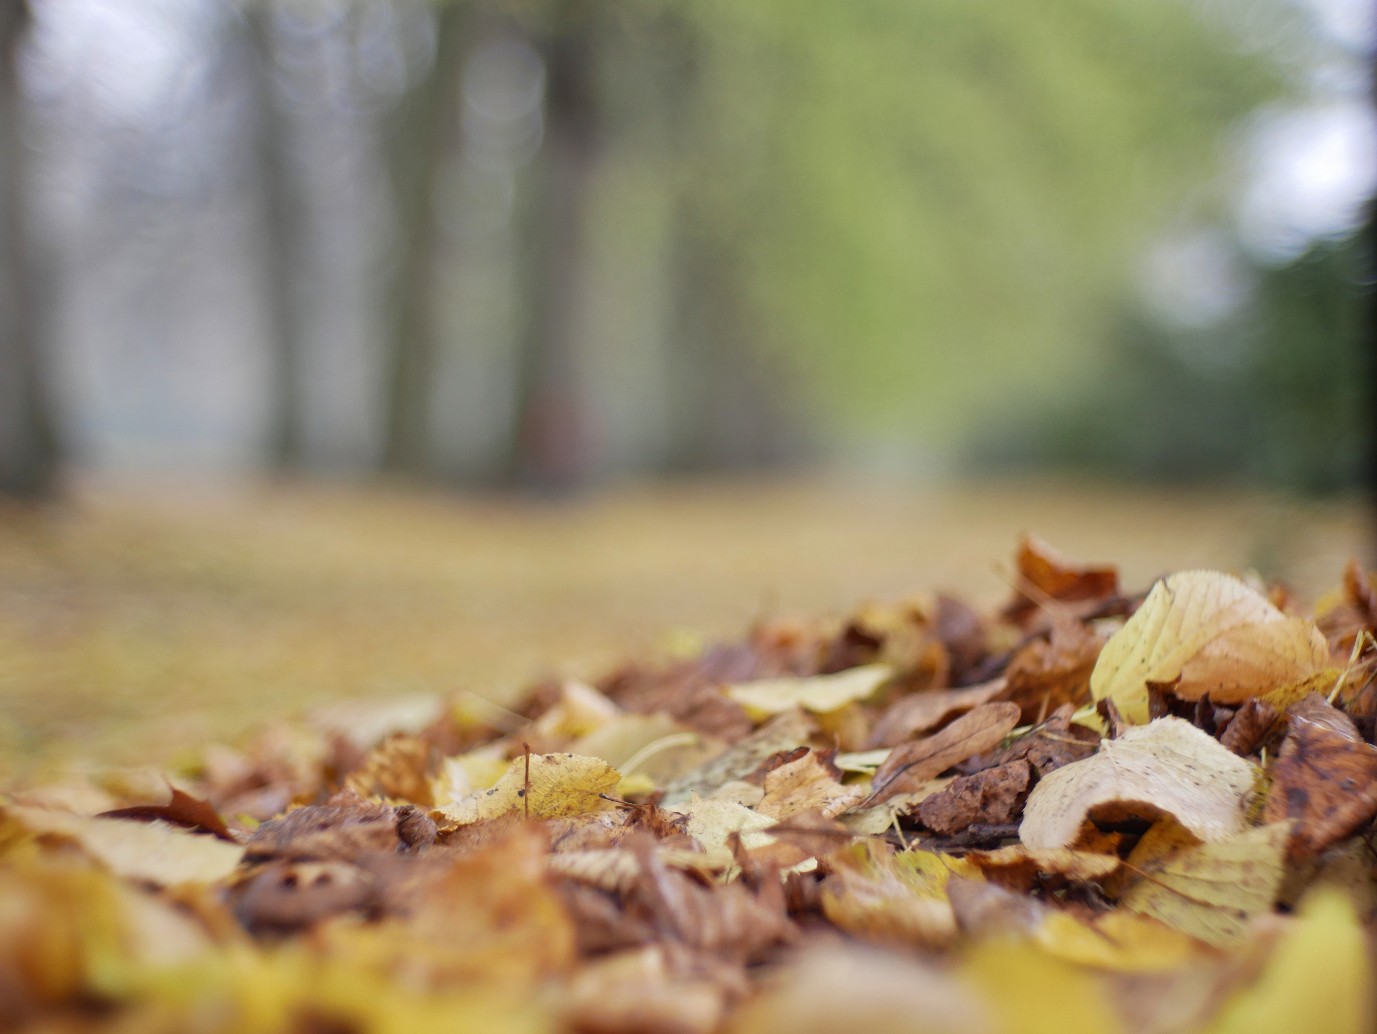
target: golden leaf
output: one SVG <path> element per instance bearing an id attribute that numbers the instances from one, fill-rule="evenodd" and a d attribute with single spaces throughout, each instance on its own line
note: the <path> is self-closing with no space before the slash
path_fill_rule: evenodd
<path id="1" fill-rule="evenodd" d="M 117 875 L 165 886 L 191 882 L 209 883 L 224 878 L 234 871 L 243 854 L 243 847 L 214 837 L 196 834 L 161 822 L 147 823 L 115 818 L 89 818 L 60 811 L 7 805 L 2 811 L 8 818 L 32 835 L 60 837 L 74 842 Z"/>
<path id="2" fill-rule="evenodd" d="M 1142 875 L 1120 899 L 1123 907 L 1152 917 L 1180 931 L 1216 947 L 1232 947 L 1240 942 L 1254 916 L 1271 912 L 1281 886 L 1290 823 L 1284 822 L 1245 831 L 1223 840 L 1186 846 L 1140 868 Z"/>
<path id="3" fill-rule="evenodd" d="M 568 817 L 606 810 L 615 806 L 600 795 L 611 793 L 620 781 L 620 774 L 602 759 L 569 754 L 548 754 L 514 758 L 502 776 L 493 786 L 440 809 L 445 819 L 458 826 L 517 812 L 537 818 Z"/>
<path id="4" fill-rule="evenodd" d="M 1019 836 L 1027 848 L 1042 849 L 1074 846 L 1091 814 L 1107 819 L 1154 818 L 1169 814 L 1202 840 L 1218 840 L 1240 831 L 1245 827 L 1245 805 L 1254 783 L 1254 767 L 1184 720 L 1168 716 L 1128 731 L 1117 740 L 1103 740 L 1098 754 L 1066 765 L 1044 776 L 1028 797 Z"/>
<path id="5" fill-rule="evenodd" d="M 1096 699 L 1111 698 L 1126 721 L 1140 724 L 1149 721 L 1147 683 L 1175 683 L 1173 692 L 1185 699 L 1198 699 L 1207 693 L 1215 703 L 1238 704 L 1252 696 L 1306 679 L 1328 666 L 1329 656 L 1326 640 L 1311 621 L 1287 616 L 1237 578 L 1213 571 L 1185 571 L 1158 581 L 1137 611 L 1104 646 L 1091 676 L 1091 692 Z"/>
<path id="6" fill-rule="evenodd" d="M 1347 898 L 1339 891 L 1322 887 L 1307 899 L 1284 939 L 1274 950 L 1258 980 L 1231 1000 L 1207 1029 L 1212 1034 L 1258 1034 L 1263 1031 L 1323 1031 L 1327 1034 L 1365 1034 L 1373 1030 L 1374 1015 L 1371 994 L 1373 960 L 1363 930 Z"/>
<path id="7" fill-rule="evenodd" d="M 848 669 L 831 674 L 802 677 L 787 677 L 758 680 L 728 685 L 725 690 L 728 697 L 741 704 L 756 718 L 777 714 L 796 708 L 818 714 L 824 714 L 838 710 L 850 703 L 867 699 L 892 677 L 894 671 L 887 665 L 873 664 Z"/>

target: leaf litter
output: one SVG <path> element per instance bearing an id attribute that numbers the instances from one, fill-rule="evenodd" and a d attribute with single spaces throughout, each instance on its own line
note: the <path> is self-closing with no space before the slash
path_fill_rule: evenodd
<path id="1" fill-rule="evenodd" d="M 1356 564 L 1312 620 L 1286 598 L 1217 572 L 1181 572 L 1127 597 L 1112 566 L 1076 564 L 1031 537 L 1018 546 L 1014 600 L 990 616 L 943 595 L 865 606 L 844 620 L 760 623 L 743 639 L 667 665 L 632 661 L 595 683 L 538 684 L 508 712 L 459 697 L 400 727 L 371 715 L 280 725 L 238 749 L 210 745 L 173 788 L 108 779 L 101 786 L 16 789 L 0 797 L 0 1029 L 22 1030 L 727 1032 L 913 1029 L 1009 1032 L 1293 1029 L 1320 1016 L 1330 1031 L 1372 1030 L 1371 945 L 1377 904 L 1374 590 Z"/>

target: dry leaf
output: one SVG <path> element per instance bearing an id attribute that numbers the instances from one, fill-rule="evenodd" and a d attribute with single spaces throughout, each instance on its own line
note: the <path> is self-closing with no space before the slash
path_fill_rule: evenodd
<path id="1" fill-rule="evenodd" d="M 193 831 L 207 832 L 221 839 L 233 842 L 235 838 L 229 831 L 223 820 L 208 801 L 194 797 L 175 787 L 170 787 L 171 797 L 166 805 L 142 805 L 115 809 L 102 812 L 96 817 L 129 819 L 143 821 L 161 821 Z"/>
<path id="2" fill-rule="evenodd" d="M 951 717 L 997 699 L 1004 694 L 1006 683 L 1002 677 L 979 685 L 955 689 L 933 689 L 902 696 L 887 708 L 876 722 L 869 738 L 869 746 L 873 748 L 891 747 L 935 728 Z"/>
<path id="3" fill-rule="evenodd" d="M 877 771 L 872 784 L 872 793 L 866 804 L 878 804 L 898 794 L 911 792 L 927 781 L 972 756 L 989 750 L 998 745 L 1016 726 L 1021 712 L 1017 704 L 1002 702 L 985 704 L 962 716 L 938 732 L 921 740 L 904 743 L 893 749 Z"/>
<path id="4" fill-rule="evenodd" d="M 809 717 L 797 710 L 789 710 L 771 719 L 753 733 L 731 747 L 686 773 L 666 787 L 663 803 L 667 805 L 689 801 L 694 795 L 707 796 L 726 782 L 743 778 L 756 770 L 763 761 L 780 752 L 805 744 L 817 726 Z"/>
<path id="5" fill-rule="evenodd" d="M 1010 890 L 1026 892 L 1036 887 L 1059 883 L 1086 883 L 1104 880 L 1118 870 L 1121 860 L 1111 855 L 1066 849 L 1032 850 L 1021 844 L 1012 844 L 995 850 L 970 852 L 965 858 L 979 869 L 987 881 Z"/>
<path id="6" fill-rule="evenodd" d="M 1021 585 L 1016 586 L 1014 599 L 1004 608 L 1004 615 L 1016 624 L 1023 624 L 1048 600 L 1066 603 L 1101 600 L 1118 594 L 1117 569 L 1109 566 L 1094 567 L 1077 564 L 1062 556 L 1045 542 L 1033 535 L 1023 535 L 1019 543 L 1015 559 Z"/>
<path id="7" fill-rule="evenodd" d="M 864 841 L 834 854 L 829 861 L 831 869 L 822 886 L 821 902 L 824 915 L 835 925 L 856 937 L 875 942 L 938 946 L 950 943 L 957 934 L 956 920 L 945 891 L 952 874 L 974 874 L 975 870 L 960 860 L 920 851 L 898 853 L 874 841 Z"/>
<path id="8" fill-rule="evenodd" d="M 1337 891 L 1321 889 L 1309 897 L 1254 984 L 1235 996 L 1206 1029 L 1211 1034 L 1258 1034 L 1263 1031 L 1323 1031 L 1327 1034 L 1369 1034 L 1375 1028 L 1372 989 L 1373 958 L 1367 940 L 1345 896 Z"/>
<path id="9" fill-rule="evenodd" d="M 1287 735 L 1277 758 L 1269 770 L 1271 781 L 1263 814 L 1265 821 L 1295 820 L 1291 851 L 1299 857 L 1312 856 L 1350 835 L 1377 815 L 1377 749 L 1363 741 L 1349 718 L 1317 697 L 1299 703 L 1289 719 Z"/>
<path id="10" fill-rule="evenodd" d="M 1167 717 L 1128 731 L 1118 740 L 1104 740 L 1097 755 L 1064 766 L 1045 776 L 1030 793 L 1019 833 L 1024 845 L 1037 850 L 1075 845 L 1087 820 L 1093 817 L 1118 820 L 1130 817 L 1154 819 L 1169 814 L 1202 840 L 1219 840 L 1245 828 L 1245 805 L 1255 779 L 1254 767 L 1181 718 Z"/>
<path id="11" fill-rule="evenodd" d="M 817 751 L 810 751 L 807 755 L 770 772 L 765 779 L 763 796 L 755 809 L 762 814 L 783 821 L 804 812 L 816 812 L 827 818 L 837 816 L 865 796 L 861 790 L 843 785 L 838 778 L 839 772 L 825 763 Z"/>
<path id="12" fill-rule="evenodd" d="M 1215 947 L 1232 947 L 1241 941 L 1253 917 L 1272 911 L 1282 882 L 1289 823 L 1283 822 L 1249 830 L 1215 842 L 1189 844 L 1150 863 L 1135 865 L 1132 855 L 1128 863 L 1142 874 L 1121 899 L 1122 906 L 1149 916 Z"/>
<path id="13" fill-rule="evenodd" d="M 148 824 L 112 818 L 91 818 L 58 811 L 7 805 L 0 809 L 0 818 L 8 819 L 31 835 L 42 837 L 56 836 L 72 841 L 115 873 L 126 878 L 166 886 L 190 882 L 210 883 L 224 878 L 234 871 L 244 853 L 244 848 L 217 838 L 200 835 L 159 822 Z"/>
<path id="14" fill-rule="evenodd" d="M 848 704 L 867 699 L 893 677 L 893 670 L 887 665 L 874 664 L 847 669 L 833 674 L 756 680 L 725 686 L 727 697 L 744 706 L 756 718 L 773 715 L 797 708 L 817 714 L 825 714 L 838 710 Z"/>
<path id="15" fill-rule="evenodd" d="M 945 972 L 907 956 L 898 956 L 848 944 L 829 944 L 808 949 L 759 996 L 748 1003 L 728 1029 L 729 1034 L 832 1034 L 844 1030 L 875 1034 L 912 1034 L 917 1028 L 929 1034 L 992 1034 L 995 1030 L 986 999 L 967 988 L 953 983 Z"/>
<path id="16" fill-rule="evenodd" d="M 510 813 L 542 818 L 582 815 L 608 810 L 616 805 L 602 797 L 615 789 L 621 778 L 619 773 L 602 759 L 569 754 L 532 755 L 512 759 L 505 774 L 490 788 L 439 810 L 445 821 L 460 826 Z"/>
<path id="17" fill-rule="evenodd" d="M 1001 766 L 984 770 L 972 776 L 959 777 L 942 790 L 925 798 L 918 806 L 918 816 L 927 828 L 940 835 L 954 834 L 977 822 L 995 825 L 1006 824 L 1014 820 L 1021 811 L 1033 777 L 1032 767 L 1025 760 L 1017 760 Z"/>
<path id="18" fill-rule="evenodd" d="M 1132 617 L 1104 646 L 1090 680 L 1095 699 L 1112 698 L 1125 720 L 1140 724 L 1149 721 L 1148 684 L 1171 685 L 1173 694 L 1192 701 L 1208 694 L 1215 704 L 1238 704 L 1255 695 L 1308 678 L 1328 666 L 1329 656 L 1325 639 L 1311 621 L 1287 616 L 1235 577 L 1212 571 L 1185 571 L 1158 582 Z"/>

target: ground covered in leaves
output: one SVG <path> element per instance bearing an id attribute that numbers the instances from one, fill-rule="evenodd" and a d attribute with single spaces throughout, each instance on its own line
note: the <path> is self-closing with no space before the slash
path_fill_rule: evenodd
<path id="1" fill-rule="evenodd" d="M 0 1027 L 39 1030 L 217 1031 L 1000 1031 L 1371 1030 L 1371 918 L 1377 906 L 1372 826 L 1377 810 L 1376 592 L 1357 564 L 1309 614 L 1283 590 L 1210 571 L 1180 571 L 1146 587 L 1122 586 L 1115 568 L 1077 565 L 1030 538 L 1018 547 L 1014 595 L 992 615 L 940 593 L 865 608 L 841 620 L 758 622 L 747 635 L 672 664 L 626 664 L 593 681 L 537 684 L 509 709 L 461 696 L 425 714 L 372 712 L 347 731 L 304 723 L 276 726 L 242 749 L 210 748 L 176 785 L 128 777 L 41 787 L 0 797 Z"/>

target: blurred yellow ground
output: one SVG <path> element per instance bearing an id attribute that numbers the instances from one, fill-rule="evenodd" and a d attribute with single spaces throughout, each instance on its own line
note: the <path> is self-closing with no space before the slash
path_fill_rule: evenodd
<path id="1" fill-rule="evenodd" d="M 623 656 L 653 656 L 694 635 L 732 635 L 761 614 L 843 612 L 862 600 L 943 587 L 983 605 L 999 602 L 1016 535 L 1031 530 L 1082 560 L 1118 562 L 1128 587 L 1143 587 L 1156 574 L 1191 566 L 1249 569 L 1287 580 L 1310 599 L 1335 583 L 1349 555 L 1373 564 L 1369 514 L 1356 503 L 1314 503 L 1238 493 L 1185 493 L 1039 483 L 900 490 L 815 480 L 780 483 L 709 483 L 620 489 L 573 504 L 525 506 L 499 500 L 333 488 L 83 488 L 68 504 L 45 511 L 0 510 L 0 778 L 31 777 L 100 764 L 158 763 L 212 739 L 232 739 L 266 718 L 297 713 L 330 700 L 466 689 L 500 700 L 525 681 L 547 673 L 589 674 Z"/>

